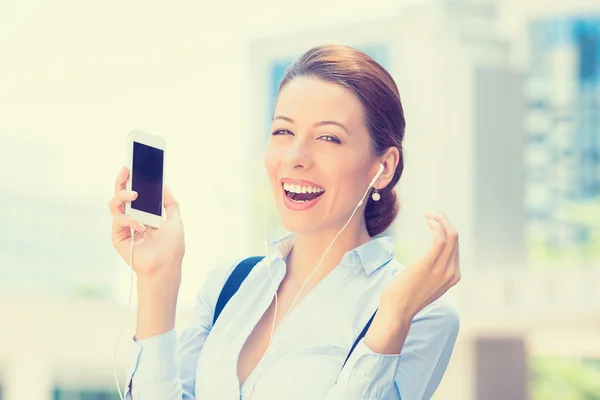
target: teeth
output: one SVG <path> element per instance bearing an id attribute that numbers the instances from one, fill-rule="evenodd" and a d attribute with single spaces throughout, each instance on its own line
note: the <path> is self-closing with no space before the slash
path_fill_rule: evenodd
<path id="1" fill-rule="evenodd" d="M 284 189 L 291 192 L 298 193 L 319 193 L 323 191 L 323 189 L 317 188 L 315 187 L 298 185 L 294 184 L 284 183 Z"/>

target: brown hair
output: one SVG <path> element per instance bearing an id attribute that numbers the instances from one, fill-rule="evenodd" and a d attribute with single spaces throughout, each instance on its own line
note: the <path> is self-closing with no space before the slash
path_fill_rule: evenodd
<path id="1" fill-rule="evenodd" d="M 365 110 L 366 125 L 370 134 L 374 153 L 382 156 L 389 147 L 397 147 L 400 153 L 399 162 L 391 182 L 384 188 L 379 190 L 381 199 L 375 203 L 369 196 L 364 215 L 368 232 L 371 237 L 384 232 L 394 221 L 399 211 L 399 204 L 394 188 L 401 176 L 404 166 L 402 145 L 405 129 L 405 120 L 398 89 L 391 75 L 378 63 L 364 52 L 348 46 L 338 45 L 323 45 L 308 50 L 289 66 L 279 86 L 279 91 L 289 82 L 297 76 L 310 76 L 341 85 L 350 90 L 359 98 Z"/>

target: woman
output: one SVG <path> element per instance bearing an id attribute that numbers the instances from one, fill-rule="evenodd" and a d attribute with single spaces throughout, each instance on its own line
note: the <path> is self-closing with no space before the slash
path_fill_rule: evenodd
<path id="1" fill-rule="evenodd" d="M 170 191 L 165 189 L 166 222 L 158 229 L 148 229 L 123 213 L 124 203 L 135 199 L 135 193 L 124 190 L 130 174 L 125 167 L 119 174 L 110 207 L 114 218 L 112 236 L 115 249 L 128 263 L 131 240 L 130 229 L 137 231 L 132 264 L 138 280 L 138 312 L 127 394 L 135 399 L 253 399 L 257 400 L 302 399 L 387 399 L 418 400 L 431 398 L 445 371 L 457 336 L 459 322 L 456 313 L 438 298 L 460 280 L 457 234 L 443 213 L 427 213 L 426 220 L 433 233 L 433 243 L 424 257 L 407 269 L 394 259 L 392 238 L 380 235 L 394 221 L 399 209 L 394 190 L 403 170 L 402 143 L 405 123 L 398 90 L 391 76 L 368 55 L 346 46 L 321 46 L 307 51 L 288 70 L 280 86 L 272 123 L 272 133 L 265 154 L 265 165 L 282 223 L 291 233 L 273 243 L 271 258 L 259 261 L 213 325 L 216 302 L 225 283 L 237 264 L 213 270 L 198 294 L 192 324 L 178 335 L 173 327 L 184 252 L 184 235 L 178 205 Z M 350 354 L 352 346 L 376 309 L 371 324 Z M 380 172 L 371 189 L 369 183 Z"/>

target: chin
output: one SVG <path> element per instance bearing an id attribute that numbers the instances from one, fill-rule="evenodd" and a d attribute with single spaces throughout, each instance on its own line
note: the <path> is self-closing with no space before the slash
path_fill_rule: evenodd
<path id="1" fill-rule="evenodd" d="M 324 215 L 320 207 L 323 207 L 322 203 L 305 210 L 292 210 L 285 205 L 283 199 L 276 202 L 281 223 L 286 231 L 301 234 L 309 234 L 323 229 L 323 222 L 327 223 L 327 214 Z"/>
<path id="2" fill-rule="evenodd" d="M 282 224 L 285 230 L 298 234 L 306 234 L 311 233 L 318 230 L 318 226 L 315 222 L 308 218 L 303 215 L 290 216 L 290 215 L 280 215 Z"/>

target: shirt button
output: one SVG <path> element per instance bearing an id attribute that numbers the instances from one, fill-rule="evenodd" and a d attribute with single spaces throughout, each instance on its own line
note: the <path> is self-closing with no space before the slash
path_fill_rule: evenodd
<path id="1" fill-rule="evenodd" d="M 361 369 L 359 369 L 356 373 L 356 374 L 359 378 L 363 378 L 367 375 L 365 371 Z"/>

